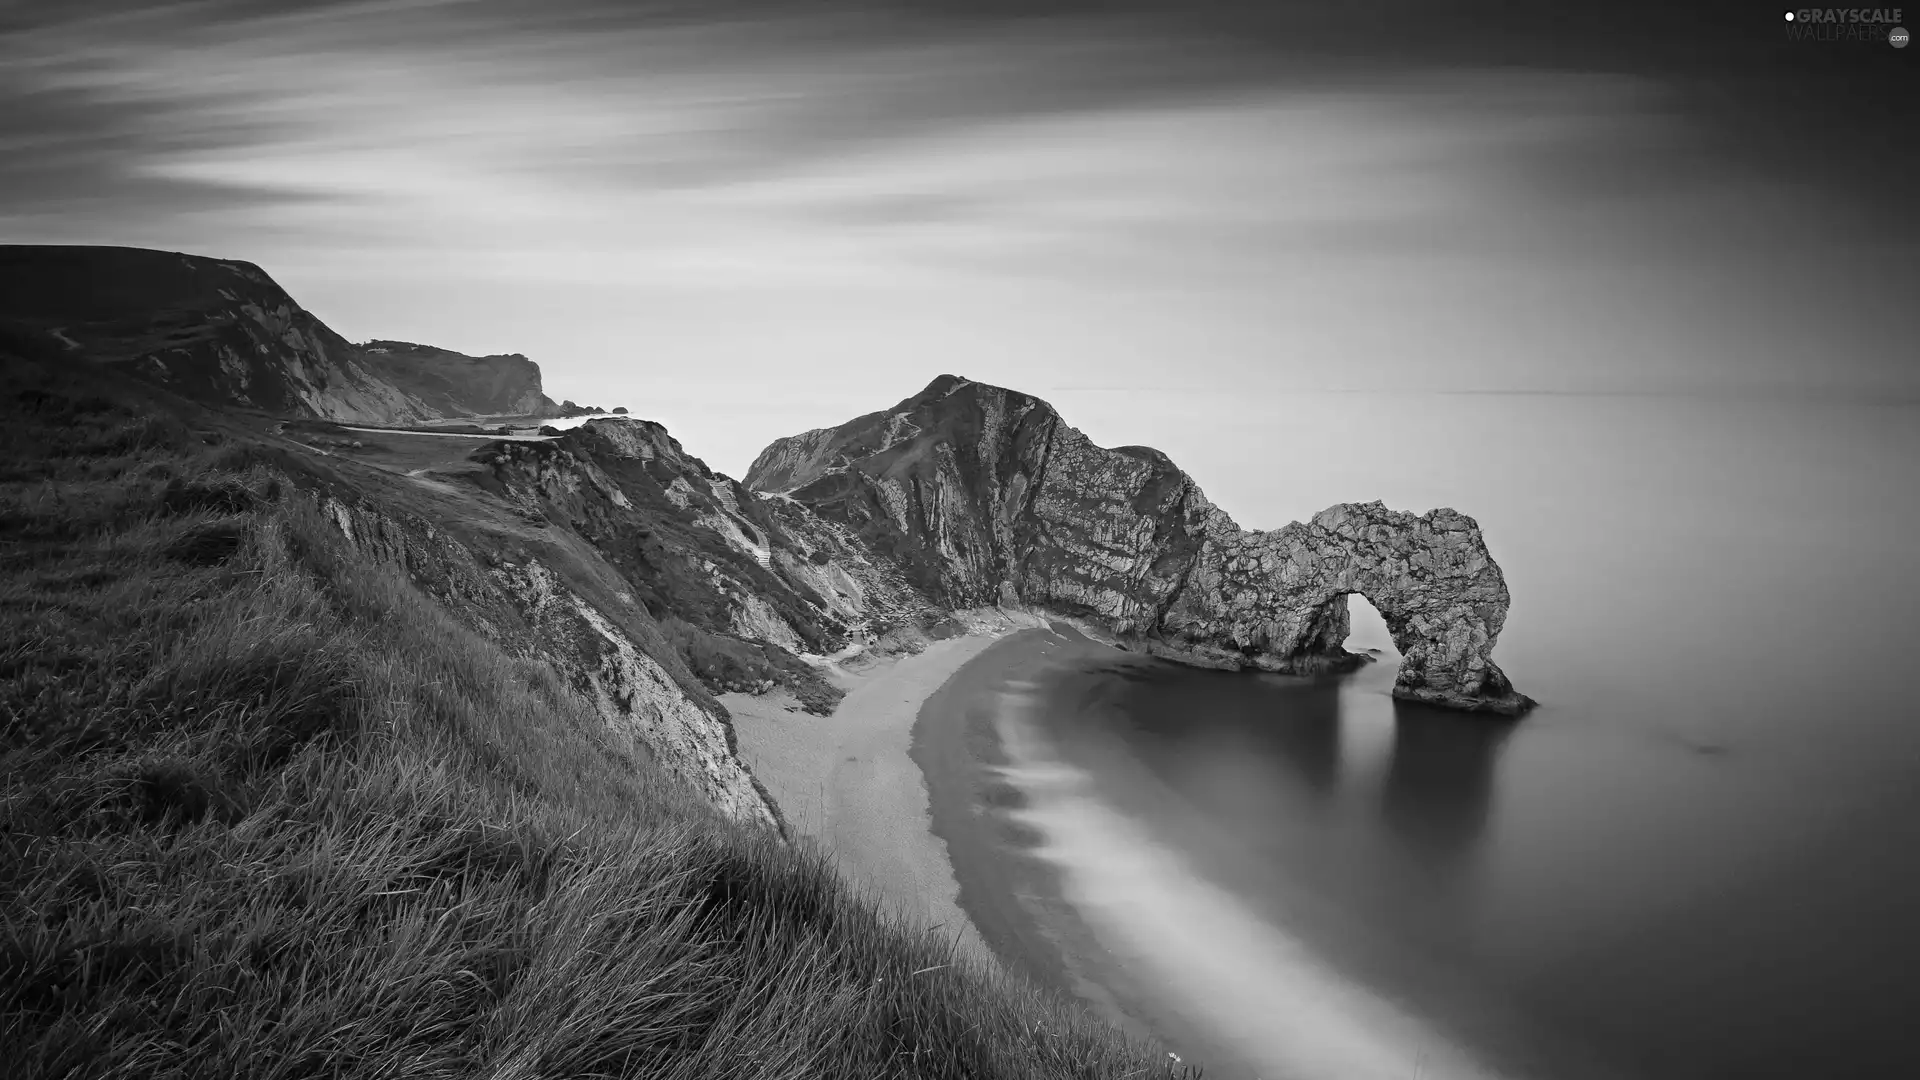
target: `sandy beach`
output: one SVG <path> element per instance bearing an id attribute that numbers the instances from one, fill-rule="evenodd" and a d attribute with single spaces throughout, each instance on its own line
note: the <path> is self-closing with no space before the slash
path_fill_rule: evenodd
<path id="1" fill-rule="evenodd" d="M 961 956 L 1081 1002 L 1095 1015 L 1138 1036 L 1190 1053 L 1206 1046 L 1208 1075 L 1231 1079 L 1255 1075 L 1166 1002 L 1161 973 L 1137 956 L 1112 952 L 1062 888 L 1059 843 L 1030 825 L 1030 778 L 1009 758 L 1001 736 L 1003 712 L 1062 666 L 1110 655 L 1104 646 L 1063 625 L 1040 630 L 1031 619 L 1006 625 L 975 619 L 972 633 L 933 642 L 919 654 L 880 658 L 861 656 L 829 668 L 829 676 L 848 693 L 831 717 L 809 716 L 784 694 L 721 696 L 734 718 L 740 753 L 781 807 L 795 833 L 820 841 L 854 885 L 871 889 L 892 909 L 957 941 Z"/>
<path id="2" fill-rule="evenodd" d="M 956 906 L 957 886 L 944 841 L 930 831 L 928 788 L 910 753 L 915 721 L 924 702 L 966 664 L 1000 640 L 999 634 L 984 632 L 933 642 L 920 654 L 886 658 L 861 657 L 830 669 L 830 677 L 848 693 L 830 717 L 802 713 L 789 696 L 730 694 L 720 697 L 733 716 L 741 755 L 773 796 L 795 832 L 816 839 L 837 859 L 850 883 L 875 890 L 889 907 L 959 940 L 962 954 L 991 965 L 992 960 L 973 925 Z"/>
<path id="3" fill-rule="evenodd" d="M 850 882 L 875 890 L 889 907 L 957 939 L 963 955 L 1080 1001 L 1103 1019 L 1143 1036 L 1190 1048 L 1199 1038 L 1153 1005 L 1154 994 L 1123 958 L 1109 953 L 1065 899 L 1043 837 L 1018 821 L 1026 796 L 1008 777 L 995 719 L 1006 697 L 1072 656 L 1106 650 L 1065 626 L 1047 631 L 1026 623 L 975 625 L 973 633 L 932 643 L 920 654 L 886 658 L 859 657 L 828 672 L 848 693 L 831 717 L 808 716 L 785 694 L 721 696 L 734 718 L 741 754 L 779 804 L 795 833 L 816 839 L 835 857 Z"/>
<path id="4" fill-rule="evenodd" d="M 958 886 L 957 904 L 990 950 L 1005 966 L 1038 983 L 1087 1003 L 1109 1021 L 1147 1035 L 1149 1029 L 1123 1008 L 1110 991 L 1119 974 L 1103 962 L 1097 975 L 1089 966 L 1103 951 L 1064 901 L 1053 863 L 1041 855 L 1046 840 L 1016 818 L 1028 797 L 1007 775 L 1008 761 L 998 735 L 998 716 L 1010 687 L 1024 686 L 1057 661 L 1057 652 L 1103 649 L 1083 639 L 1069 641 L 1053 631 L 1032 629 L 1003 637 L 957 671 L 930 696 L 919 712 L 911 754 L 929 790 L 931 832 L 942 841 Z"/>

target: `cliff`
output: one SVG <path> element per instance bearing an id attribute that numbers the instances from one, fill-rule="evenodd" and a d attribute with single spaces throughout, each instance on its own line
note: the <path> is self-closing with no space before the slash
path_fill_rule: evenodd
<path id="1" fill-rule="evenodd" d="M 896 562 L 908 580 L 942 605 L 1017 604 L 1094 620 L 1136 649 L 1204 666 L 1298 672 L 1344 668 L 1362 661 L 1342 648 L 1348 628 L 1346 595 L 1359 592 L 1381 610 L 1403 658 L 1394 689 L 1397 697 L 1446 707 L 1518 715 L 1534 704 L 1514 689 L 1490 656 L 1510 603 L 1504 580 L 1474 520 L 1447 508 L 1416 516 L 1372 504 L 1342 504 L 1270 532 L 1244 531 L 1163 454 L 1146 447 L 1099 448 L 1036 397 L 947 375 L 892 409 L 773 442 L 747 472 L 747 486 L 786 497 L 847 529 Z"/>
<path id="2" fill-rule="evenodd" d="M 531 517 L 552 522 L 586 537 L 633 588 L 636 598 L 650 611 L 673 616 L 701 629 L 769 642 L 793 653 L 822 653 L 838 647 L 847 632 L 845 622 L 832 616 L 823 597 L 786 579 L 772 559 L 775 550 L 789 547 L 782 532 L 744 489 L 684 452 L 660 424 L 638 420 L 602 418 L 547 442 L 500 442 L 479 447 L 471 458 L 490 470 L 481 480 Z"/>
<path id="3" fill-rule="evenodd" d="M 427 345 L 375 339 L 358 346 L 362 361 L 368 369 L 444 416 L 473 415 L 543 417 L 562 415 L 561 408 L 543 393 L 540 368 L 522 354 L 497 354 L 477 357 Z"/>
<path id="4" fill-rule="evenodd" d="M 79 246 L 0 246 L 0 330 L 44 338 L 77 359 L 106 364 L 201 403 L 352 423 L 405 424 L 450 417 L 512 413 L 559 415 L 558 408 L 541 393 L 538 366 L 519 356 L 470 357 L 430 347 L 376 342 L 369 349 L 351 344 L 294 301 L 272 278 L 252 263 L 143 249 Z"/>
<path id="5" fill-rule="evenodd" d="M 626 749 L 645 755 L 666 775 L 734 821 L 773 826 L 777 813 L 736 755 L 734 735 L 724 709 L 705 693 L 643 613 L 608 592 L 552 542 L 521 542 L 473 521 L 453 530 L 343 483 L 313 483 L 308 472 L 293 470 L 355 560 L 364 565 L 391 566 L 462 621 L 510 654 L 548 666 L 574 691 Z"/>
<path id="6" fill-rule="evenodd" d="M 694 639 L 686 647 L 715 689 L 736 689 L 738 678 L 703 670 L 697 655 L 723 649 L 753 668 L 749 685 L 770 679 L 791 689 L 809 705 L 825 706 L 836 696 L 803 659 L 832 653 L 908 624 L 928 621 L 942 614 L 888 561 L 847 532 L 790 500 L 757 495 L 693 457 L 657 422 L 617 417 L 594 420 L 548 441 L 504 441 L 480 446 L 469 459 L 487 470 L 474 481 L 512 505 L 526 520 L 556 525 L 585 539 L 628 582 L 639 605 Z"/>

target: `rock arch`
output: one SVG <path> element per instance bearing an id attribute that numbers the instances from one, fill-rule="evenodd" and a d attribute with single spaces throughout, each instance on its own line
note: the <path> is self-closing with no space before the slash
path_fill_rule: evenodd
<path id="1" fill-rule="evenodd" d="M 1508 606 L 1507 588 L 1472 519 L 1449 508 L 1418 515 L 1385 509 L 1379 502 L 1341 504 L 1275 531 L 1245 532 L 1163 453 L 1145 447 L 1099 448 L 1038 397 L 944 375 L 896 408 L 774 442 L 749 469 L 748 486 L 783 495 L 847 529 L 933 604 L 953 610 L 998 602 L 1083 621 L 1135 649 L 1201 666 L 1289 671 L 1324 670 L 1360 662 L 1341 647 L 1350 626 L 1337 596 L 1359 591 L 1394 621 L 1403 660 L 1394 692 L 1402 699 L 1469 710 L 1517 714 L 1530 709 L 1490 657 Z"/>
<path id="2" fill-rule="evenodd" d="M 1159 637 L 1170 655 L 1189 649 L 1241 666 L 1277 671 L 1302 672 L 1350 667 L 1360 661 L 1342 647 L 1350 628 L 1346 596 L 1359 593 L 1380 612 L 1401 655 L 1393 693 L 1400 699 L 1459 709 L 1517 715 L 1533 708 L 1533 700 L 1517 692 L 1490 656 L 1511 604 L 1506 584 L 1473 519 L 1447 508 L 1416 515 L 1373 503 L 1335 505 L 1306 522 L 1258 533 L 1211 531 L 1181 598 L 1162 620 Z"/>

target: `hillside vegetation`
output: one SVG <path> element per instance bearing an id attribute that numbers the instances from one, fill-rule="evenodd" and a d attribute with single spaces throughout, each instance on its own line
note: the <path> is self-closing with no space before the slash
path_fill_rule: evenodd
<path id="1" fill-rule="evenodd" d="M 812 846 L 723 818 L 621 737 L 551 667 L 505 649 L 396 565 L 356 557 L 327 516 L 305 458 L 258 444 L 226 418 L 123 383 L 95 383 L 86 367 L 0 353 L 0 1060 L 8 1077 L 474 1078 L 1167 1077 L 1168 1059 L 1022 984 L 956 964 L 948 937 L 895 921 L 845 884 Z"/>

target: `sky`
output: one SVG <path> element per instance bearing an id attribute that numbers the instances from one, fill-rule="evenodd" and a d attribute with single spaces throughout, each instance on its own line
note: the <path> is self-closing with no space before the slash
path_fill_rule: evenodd
<path id="1" fill-rule="evenodd" d="M 884 408 L 946 371 L 1043 395 L 1101 444 L 1157 444 L 1195 472 L 1327 450 L 1290 442 L 1288 414 L 1325 394 L 1543 394 L 1696 394 L 1902 399 L 1920 395 L 1910 323 L 1920 258 L 1912 232 L 1916 53 L 1877 42 L 1788 41 L 1779 6 L 1565 5 L 1224 2 L 636 3 L 385 0 L 329 5 L 230 0 L 142 5 L 80 1 L 0 7 L 0 242 L 143 245 L 253 261 L 348 339 L 398 338 L 476 353 L 522 352 L 541 364 L 550 394 L 663 420 L 690 450 L 737 476 L 770 439 Z"/>

